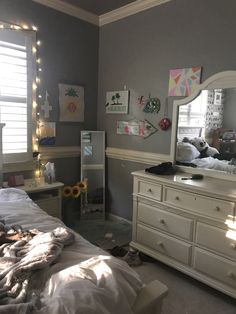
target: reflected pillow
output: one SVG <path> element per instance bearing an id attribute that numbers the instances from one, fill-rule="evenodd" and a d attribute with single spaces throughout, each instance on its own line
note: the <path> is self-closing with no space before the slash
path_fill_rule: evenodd
<path id="1" fill-rule="evenodd" d="M 178 142 L 177 145 L 176 156 L 176 160 L 180 162 L 184 162 L 186 163 L 190 162 L 194 159 L 199 157 L 200 155 L 200 153 L 197 148 L 193 145 L 189 143 L 183 142 Z"/>

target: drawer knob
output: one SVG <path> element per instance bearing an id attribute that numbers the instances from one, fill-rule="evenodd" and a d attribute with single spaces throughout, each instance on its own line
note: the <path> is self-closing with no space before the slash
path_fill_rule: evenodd
<path id="1" fill-rule="evenodd" d="M 233 272 L 231 271 L 230 270 L 227 274 L 228 277 L 233 278 L 235 276 Z"/>
<path id="2" fill-rule="evenodd" d="M 151 187 L 150 189 L 149 187 L 148 192 L 151 193 L 152 191 Z"/>
<path id="3" fill-rule="evenodd" d="M 162 224 L 165 224 L 165 220 L 162 218 L 158 221 Z"/>
<path id="4" fill-rule="evenodd" d="M 220 207 L 218 206 L 217 205 L 215 209 L 217 210 L 215 211 L 220 211 Z"/>
<path id="5" fill-rule="evenodd" d="M 161 241 L 160 241 L 156 244 L 159 246 L 163 246 L 163 242 Z"/>
<path id="6" fill-rule="evenodd" d="M 176 196 L 175 199 L 178 200 L 180 199 L 179 196 Z"/>
<path id="7" fill-rule="evenodd" d="M 231 243 L 230 246 L 232 249 L 236 249 L 236 244 L 235 243 Z"/>

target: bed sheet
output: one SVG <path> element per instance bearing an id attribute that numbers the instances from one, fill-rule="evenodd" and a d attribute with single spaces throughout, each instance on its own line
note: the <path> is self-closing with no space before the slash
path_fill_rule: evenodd
<path id="1" fill-rule="evenodd" d="M 71 245 L 64 248 L 58 262 L 44 270 L 40 270 L 35 273 L 37 285 L 34 287 L 34 291 L 40 291 L 40 302 L 33 307 L 26 304 L 11 305 L 7 308 L 0 308 L 0 312 L 22 313 L 31 312 L 37 314 L 48 313 L 52 314 L 77 313 L 85 314 L 96 313 L 106 314 L 111 313 L 115 314 L 121 313 L 132 314 L 132 307 L 136 297 L 143 285 L 137 273 L 129 267 L 127 263 L 110 255 L 106 252 L 90 243 L 81 236 L 74 232 L 75 236 L 75 242 Z M 64 225 L 59 219 L 50 216 L 37 206 L 27 195 L 24 191 L 18 189 L 11 188 L 0 190 L 0 218 L 4 219 L 7 225 L 18 224 L 27 229 L 37 228 L 41 231 L 49 231 Z"/>

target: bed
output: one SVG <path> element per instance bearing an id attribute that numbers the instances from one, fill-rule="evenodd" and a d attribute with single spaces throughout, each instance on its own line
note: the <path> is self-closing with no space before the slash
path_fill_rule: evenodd
<path id="1" fill-rule="evenodd" d="M 77 313 L 86 314 L 95 313 L 114 314 L 122 313 L 126 314 L 133 313 L 138 314 L 147 313 L 151 314 L 160 313 L 163 299 L 167 293 L 167 287 L 160 282 L 156 280 L 145 286 L 137 274 L 126 262 L 110 255 L 106 252 L 86 241 L 83 237 L 69 229 L 58 219 L 50 216 L 37 206 L 23 190 L 12 188 L 0 189 L 0 241 L 4 235 L 24 234 L 24 237 L 9 243 L 0 242 L 0 313 L 28 313 L 43 314 Z M 50 247 L 50 254 L 45 254 L 45 239 L 56 240 Z M 30 254 L 35 252 L 37 256 L 33 263 L 28 262 Z M 56 252 L 56 258 L 51 252 Z M 11 263 L 7 263 L 9 258 Z M 40 256 L 40 265 L 38 262 Z"/>

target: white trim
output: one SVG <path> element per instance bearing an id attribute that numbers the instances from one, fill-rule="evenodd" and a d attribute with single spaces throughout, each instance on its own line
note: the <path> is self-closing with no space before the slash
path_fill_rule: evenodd
<path id="1" fill-rule="evenodd" d="M 33 1 L 49 7 L 51 8 L 59 11 L 85 21 L 98 26 L 99 24 L 99 17 L 96 15 L 78 7 L 64 2 L 60 0 L 33 0 Z"/>
<path id="2" fill-rule="evenodd" d="M 83 170 L 104 170 L 104 164 L 83 164 L 81 168 Z"/>
<path id="3" fill-rule="evenodd" d="M 166 154 L 160 154 L 144 152 L 140 151 L 123 149 L 112 147 L 106 147 L 106 157 L 111 158 L 147 164 L 156 164 L 167 161 L 170 161 L 170 155 Z M 39 150 L 42 159 L 53 159 L 69 157 L 80 157 L 81 153 L 81 148 L 78 146 L 54 146 L 50 147 L 46 146 L 39 146 Z M 101 165 L 95 165 L 95 168 L 100 167 L 101 169 Z"/>
<path id="4" fill-rule="evenodd" d="M 170 1 L 172 0 L 136 0 L 136 1 L 104 14 L 100 15 L 99 18 L 99 26 L 103 26 L 104 25 L 121 19 L 138 13 L 151 8 L 162 4 Z"/>
<path id="5" fill-rule="evenodd" d="M 51 147 L 43 146 L 39 146 L 39 150 L 41 157 L 41 159 L 54 159 L 72 157 L 79 157 L 80 155 L 80 147 L 76 146 L 55 146 Z"/>
<path id="6" fill-rule="evenodd" d="M 162 4 L 172 0 L 137 0 L 127 5 L 121 7 L 99 16 L 89 12 L 76 6 L 66 3 L 60 0 L 33 0 L 33 1 L 64 13 L 98 26 L 102 26 L 132 15 L 136 14 L 143 11 Z"/>
<path id="7" fill-rule="evenodd" d="M 25 162 L 11 163 L 7 163 L 3 164 L 3 173 L 18 172 L 27 171 L 31 171 L 35 169 L 35 164 L 33 160 Z"/>
<path id="8" fill-rule="evenodd" d="M 107 218 L 106 216 L 106 218 L 111 221 L 118 222 L 122 223 L 123 222 L 127 223 L 131 225 L 132 223 L 133 222 L 120 216 L 115 215 L 110 213 L 106 213 Z"/>
<path id="9" fill-rule="evenodd" d="M 155 165 L 166 161 L 170 161 L 170 155 L 150 153 L 133 150 L 122 149 L 118 148 L 110 147 L 106 147 L 106 157 L 111 158 L 139 163 Z M 81 153 L 81 148 L 78 146 L 51 146 L 53 147 L 45 146 L 39 146 L 39 151 L 41 155 L 41 160 L 64 158 L 73 158 L 80 157 Z M 9 163 L 3 165 L 3 171 L 4 173 L 8 172 L 19 171 L 33 170 L 35 168 L 35 164 L 32 160 L 31 162 L 19 163 Z M 102 168 L 102 165 L 95 165 L 92 169 Z"/>
<path id="10" fill-rule="evenodd" d="M 140 151 L 123 149 L 111 147 L 107 147 L 106 150 L 106 154 L 108 158 L 112 158 L 116 159 L 125 160 L 133 162 L 148 164 L 155 165 L 163 162 L 170 161 L 170 155 L 164 154 L 159 154 L 146 152 Z"/>

